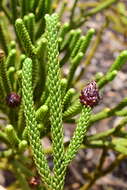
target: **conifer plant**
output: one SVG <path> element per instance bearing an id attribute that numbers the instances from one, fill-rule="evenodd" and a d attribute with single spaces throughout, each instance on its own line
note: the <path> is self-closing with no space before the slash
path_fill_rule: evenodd
<path id="1" fill-rule="evenodd" d="M 117 105 L 110 109 L 104 109 L 96 114 L 92 114 L 92 110 L 101 100 L 100 90 L 117 76 L 117 74 L 123 65 L 127 60 L 127 50 L 122 51 L 108 70 L 106 74 L 97 73 L 93 78 L 86 81 L 81 85 L 80 91 L 76 90 L 75 86 L 80 79 L 83 73 L 80 72 L 78 77 L 75 73 L 86 53 L 92 38 L 96 33 L 93 27 L 87 31 L 86 35 L 82 35 L 82 31 L 78 28 L 83 25 L 86 19 L 110 7 L 117 0 L 108 0 L 104 1 L 80 17 L 76 17 L 75 11 L 78 1 L 74 0 L 70 12 L 69 22 L 63 24 L 60 20 L 64 14 L 67 1 L 60 1 L 40 0 L 33 0 L 29 1 L 25 0 L 20 1 L 16 0 L 6 1 L 0 1 L 0 90 L 0 116 L 1 120 L 0 129 L 0 139 L 1 143 L 0 159 L 2 160 L 1 169 L 9 169 L 16 178 L 10 187 L 14 189 L 29 190 L 34 188 L 40 190 L 46 189 L 53 190 L 63 190 L 67 167 L 74 158 L 80 148 L 98 148 L 102 149 L 102 153 L 99 164 L 93 173 L 89 174 L 89 181 L 80 188 L 84 190 L 90 189 L 97 179 L 112 171 L 127 155 L 127 142 L 126 138 L 127 134 L 124 127 L 127 122 L 127 110 L 123 108 L 127 105 L 127 96 Z M 93 123 L 111 116 L 119 116 L 123 117 L 119 125 L 104 132 L 92 135 L 88 134 L 88 130 L 92 127 Z M 75 123 L 76 127 L 70 140 L 67 145 L 64 140 L 64 123 Z M 106 154 L 109 148 L 118 153 L 115 160 L 107 169 L 103 169 L 103 164 L 106 158 Z M 48 150 L 41 142 L 44 136 L 51 140 L 51 146 Z M 53 158 L 53 168 L 50 167 L 47 157 L 50 154 Z M 64 66 L 69 64 L 68 73 L 64 78 Z M 57 11 L 57 5 L 61 5 L 60 11 Z M 113 138 L 109 141 L 109 134 Z"/>

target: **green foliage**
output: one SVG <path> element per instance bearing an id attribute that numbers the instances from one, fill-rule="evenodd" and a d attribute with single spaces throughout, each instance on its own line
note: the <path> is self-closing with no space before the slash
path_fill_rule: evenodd
<path id="1" fill-rule="evenodd" d="M 3 142 L 6 148 L 0 154 L 0 158 L 4 158 L 9 169 L 13 172 L 16 177 L 17 183 L 12 185 L 12 189 L 31 190 L 29 182 L 31 177 L 40 175 L 41 183 L 35 188 L 38 189 L 63 190 L 67 167 L 74 158 L 80 148 L 98 148 L 102 149 L 102 155 L 100 159 L 99 165 L 91 175 L 90 182 L 87 183 L 80 189 L 85 190 L 90 189 L 97 179 L 105 175 L 113 170 L 127 154 L 127 144 L 125 126 L 127 123 L 127 96 L 117 105 L 112 108 L 106 108 L 95 114 L 92 114 L 92 108 L 86 99 L 84 106 L 79 99 L 81 87 L 77 88 L 78 82 L 84 73 L 85 67 L 77 76 L 76 72 L 85 58 L 87 66 L 90 62 L 100 42 L 103 32 L 107 25 L 107 23 L 96 33 L 95 29 L 91 28 L 84 34 L 78 26 L 83 26 L 86 20 L 91 18 L 92 16 L 105 10 L 109 11 L 113 3 L 117 3 L 117 0 L 111 0 L 101 1 L 95 6 L 86 12 L 78 7 L 79 0 L 74 0 L 71 8 L 69 8 L 70 15 L 68 21 L 63 24 L 60 20 L 64 15 L 68 3 L 64 0 L 60 4 L 59 0 L 32 0 L 28 2 L 25 0 L 18 1 L 14 0 L 8 2 L 3 0 L 0 3 L 0 14 L 1 18 L 0 23 L 0 119 L 7 121 L 1 123 L 0 130 L 0 141 Z M 98 73 L 94 77 L 100 90 L 102 89 L 115 78 L 120 70 L 127 60 L 127 49 L 121 52 L 105 74 Z M 92 135 L 88 135 L 88 131 L 94 123 L 111 116 L 121 116 L 123 120 L 116 126 L 106 131 Z M 68 146 L 64 140 L 64 123 L 77 124 Z M 112 149 L 118 153 L 115 161 L 105 170 L 103 170 L 103 165 L 108 149 Z M 49 151 L 41 142 L 44 136 L 51 139 L 51 146 Z M 7 95 L 15 93 L 21 97 L 20 104 L 16 104 L 16 97 L 10 100 Z M 118 3 L 117 9 L 118 9 L 125 21 L 125 8 L 122 4 Z M 53 169 L 51 170 L 49 166 L 46 154 L 51 154 L 53 158 Z M 67 65 L 68 73 L 65 77 L 64 69 Z M 90 45 L 96 37 L 95 43 L 92 48 Z M 79 9 L 79 15 L 76 14 L 76 9 Z M 86 80 L 81 86 L 86 86 Z M 26 164 L 31 164 L 31 170 Z M 59 3 L 62 9 L 58 9 Z M 1 119 L 2 115 L 6 116 Z M 110 134 L 111 140 L 108 139 Z M 11 100 L 11 104 L 7 103 Z"/>

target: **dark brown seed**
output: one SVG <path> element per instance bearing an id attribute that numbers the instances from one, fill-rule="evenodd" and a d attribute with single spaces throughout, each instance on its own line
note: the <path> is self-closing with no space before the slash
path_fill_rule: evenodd
<path id="1" fill-rule="evenodd" d="M 33 176 L 35 177 L 33 177 L 29 180 L 29 184 L 31 187 L 35 187 L 39 185 L 40 183 L 41 182 L 39 177 Z"/>
<path id="2" fill-rule="evenodd" d="M 93 81 L 88 84 L 87 85 L 82 91 L 81 89 L 81 96 L 79 97 L 80 99 L 81 104 L 88 106 L 93 107 L 98 104 L 98 103 L 100 99 L 99 90 L 95 81 Z"/>
<path id="3" fill-rule="evenodd" d="M 12 108 L 14 108 L 18 106 L 19 106 L 19 105 L 21 101 L 21 97 L 17 94 L 15 92 L 11 92 L 8 96 L 7 94 L 6 101 L 8 106 Z"/>

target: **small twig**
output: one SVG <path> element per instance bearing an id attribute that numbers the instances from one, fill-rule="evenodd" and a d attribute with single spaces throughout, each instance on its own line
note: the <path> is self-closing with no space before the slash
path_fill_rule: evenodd
<path id="1" fill-rule="evenodd" d="M 73 23 L 73 19 L 75 11 L 75 10 L 78 0 L 74 0 L 74 2 L 71 10 L 70 21 L 71 24 L 70 25 Z"/>
<path id="2" fill-rule="evenodd" d="M 119 154 L 113 163 L 112 161 L 112 164 L 106 169 L 105 170 L 101 170 L 98 172 L 95 171 L 92 175 L 92 177 L 90 181 L 91 182 L 89 182 L 81 187 L 80 190 L 89 190 L 98 179 L 104 176 L 109 173 L 126 157 L 126 155 L 124 155 L 120 154 L 120 156 Z M 103 155 L 102 153 L 102 158 L 101 158 L 103 161 Z"/>

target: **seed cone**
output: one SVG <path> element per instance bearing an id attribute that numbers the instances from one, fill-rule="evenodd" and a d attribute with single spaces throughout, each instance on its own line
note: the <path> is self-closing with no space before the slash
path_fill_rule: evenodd
<path id="1" fill-rule="evenodd" d="M 88 106 L 93 107 L 97 105 L 100 99 L 99 90 L 95 81 L 91 81 L 93 82 L 88 83 L 86 87 L 82 90 L 81 91 L 81 96 L 79 97 L 80 99 L 81 104 Z"/>
<path id="2" fill-rule="evenodd" d="M 15 92 L 11 92 L 11 93 L 7 95 L 6 100 L 8 106 L 14 108 L 18 106 L 19 106 L 21 99 L 21 97 L 17 94 Z"/>

